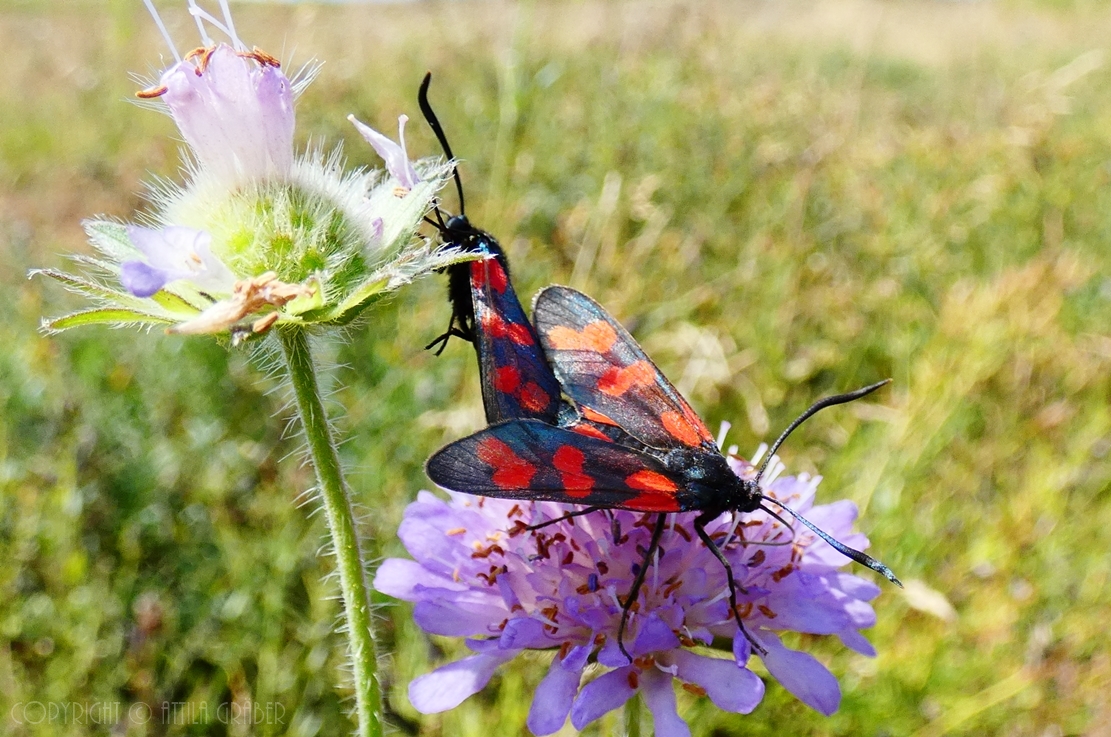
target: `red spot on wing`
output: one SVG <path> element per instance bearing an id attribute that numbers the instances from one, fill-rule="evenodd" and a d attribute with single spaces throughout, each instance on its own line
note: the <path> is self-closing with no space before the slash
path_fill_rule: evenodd
<path id="1" fill-rule="evenodd" d="M 487 437 L 478 442 L 475 455 L 484 463 L 494 468 L 492 482 L 503 490 L 527 489 L 537 471 L 536 467 L 518 456 L 509 445 L 499 439 L 492 437 Z"/>
<path id="2" fill-rule="evenodd" d="M 471 286 L 473 291 L 481 291 L 485 286 L 487 279 L 487 273 L 486 264 L 480 261 L 472 262 L 470 273 L 471 275 Z"/>
<path id="3" fill-rule="evenodd" d="M 502 317 L 497 313 L 492 311 L 483 314 L 482 319 L 482 327 L 484 332 L 493 338 L 504 338 L 507 334 L 508 329 Z"/>
<path id="4" fill-rule="evenodd" d="M 653 512 L 673 512 L 680 511 L 675 497 L 664 494 L 647 492 L 638 495 L 624 503 L 622 507 L 638 511 Z"/>
<path id="5" fill-rule="evenodd" d="M 557 350 L 585 350 L 600 353 L 605 353 L 609 351 L 617 340 L 617 334 L 613 327 L 604 321 L 599 320 L 588 324 L 580 332 L 565 326 L 556 326 L 547 332 L 547 336 L 551 347 Z"/>
<path id="6" fill-rule="evenodd" d="M 609 425 L 617 427 L 618 423 L 613 420 L 606 415 L 600 412 L 598 412 L 588 407 L 583 406 L 579 408 L 582 416 L 586 419 L 596 423 Z"/>
<path id="7" fill-rule="evenodd" d="M 516 323 L 510 323 L 507 327 L 507 333 L 510 340 L 518 345 L 527 346 L 535 345 L 535 342 L 532 333 L 528 326 Z"/>
<path id="8" fill-rule="evenodd" d="M 508 285 L 508 276 L 501 264 L 495 259 L 490 259 L 483 263 L 488 266 L 488 280 L 490 285 L 497 293 L 501 294 L 505 292 Z"/>
<path id="9" fill-rule="evenodd" d="M 674 494 L 679 488 L 677 484 L 669 478 L 660 473 L 648 470 L 641 470 L 632 474 L 625 479 L 625 483 L 632 488 L 648 492 L 667 494 Z"/>
<path id="10" fill-rule="evenodd" d="M 634 387 L 650 385 L 656 382 L 657 369 L 648 361 L 638 361 L 623 368 L 611 367 L 598 379 L 597 389 L 601 392 L 610 396 L 619 397 Z"/>
<path id="11" fill-rule="evenodd" d="M 495 370 L 494 387 L 497 391 L 510 394 L 514 394 L 520 386 L 521 380 L 520 373 L 516 367 L 512 366 L 499 367 Z"/>
<path id="12" fill-rule="evenodd" d="M 585 457 L 582 451 L 570 445 L 561 445 L 553 455 L 552 464 L 560 473 L 563 486 L 568 495 L 574 498 L 581 498 L 587 496 L 594 487 L 594 480 L 588 475 L 581 472 Z"/>
<path id="13" fill-rule="evenodd" d="M 703 440 L 684 414 L 676 411 L 667 411 L 660 414 L 660 420 L 664 428 L 670 435 L 686 445 L 696 448 Z"/>
<path id="14" fill-rule="evenodd" d="M 574 432 L 581 435 L 592 437 L 609 442 L 614 441 L 602 431 L 596 427 L 590 424 L 580 422 L 569 428 Z"/>
<path id="15" fill-rule="evenodd" d="M 535 413 L 539 413 L 548 408 L 552 398 L 546 393 L 544 389 L 534 382 L 528 382 L 521 388 L 517 397 L 523 408 Z"/>

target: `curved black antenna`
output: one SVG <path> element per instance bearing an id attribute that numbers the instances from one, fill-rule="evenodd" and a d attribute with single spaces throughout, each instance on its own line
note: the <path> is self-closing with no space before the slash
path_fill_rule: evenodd
<path id="1" fill-rule="evenodd" d="M 890 383 L 890 378 L 851 392 L 828 397 L 818 401 L 793 421 L 781 434 L 769 450 L 753 482 L 758 484 L 775 453 L 791 433 L 800 425 L 819 411 L 828 407 L 853 401 L 865 396 Z"/>
<path id="2" fill-rule="evenodd" d="M 864 553 L 851 548 L 836 540 L 805 518 L 781 502 L 770 496 L 764 496 L 762 500 L 772 502 L 801 522 L 836 550 L 850 559 L 879 573 L 902 589 L 903 584 L 887 566 Z"/>
<path id="3" fill-rule="evenodd" d="M 428 91 L 432 74 L 428 71 L 421 84 L 418 95 L 418 102 L 423 115 L 436 136 L 450 162 L 454 162 L 454 157 L 446 136 L 428 100 Z M 462 184 L 457 165 L 453 164 L 453 175 L 458 193 L 461 215 L 465 215 L 465 204 Z"/>
<path id="4" fill-rule="evenodd" d="M 903 584 L 887 566 L 864 553 L 844 545 L 820 529 L 803 516 L 773 497 L 762 494 L 760 508 L 786 524 L 782 518 L 763 505 L 764 501 L 773 503 L 802 523 L 837 551 L 856 562 L 877 572 L 902 589 Z M 890 383 L 893 379 L 887 379 L 851 392 L 832 396 L 818 401 L 792 422 L 771 447 L 753 482 L 758 484 L 776 451 L 790 434 L 806 420 L 824 408 L 853 401 L 865 396 Z"/>

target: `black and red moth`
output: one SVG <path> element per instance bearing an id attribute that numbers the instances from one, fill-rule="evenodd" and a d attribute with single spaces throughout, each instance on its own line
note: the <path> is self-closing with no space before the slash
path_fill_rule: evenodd
<path id="1" fill-rule="evenodd" d="M 534 319 L 543 350 L 563 391 L 594 427 L 616 426 L 633 440 L 631 444 L 615 442 L 604 434 L 573 430 L 534 418 L 507 419 L 444 447 L 428 459 L 427 475 L 441 487 L 482 496 L 586 505 L 568 517 L 610 507 L 659 514 L 649 548 L 625 600 L 618 644 L 627 656 L 621 636 L 670 513 L 697 511 L 694 530 L 726 569 L 732 613 L 741 631 L 758 650 L 762 649 L 745 630 L 737 609 L 737 588 L 731 567 L 705 530 L 705 525 L 727 511 L 746 513 L 761 509 L 781 519 L 765 502 L 778 505 L 847 557 L 874 570 L 901 586 L 889 568 L 869 556 L 839 543 L 798 514 L 760 491 L 759 482 L 767 464 L 786 437 L 807 418 L 824 408 L 858 399 L 887 384 L 889 380 L 819 401 L 799 417 L 776 439 L 755 479 L 743 479 L 734 474 L 707 427 L 624 328 L 590 297 L 568 287 L 552 286 L 540 292 L 534 304 Z"/>
<path id="2" fill-rule="evenodd" d="M 486 257 L 448 267 L 448 298 L 453 310 L 447 330 L 428 345 L 427 350 L 440 345 L 438 356 L 453 336 L 472 343 L 477 354 L 485 413 L 488 423 L 521 418 L 532 418 L 553 424 L 557 424 L 561 403 L 561 389 L 545 359 L 535 331 L 527 317 L 510 280 L 508 262 L 502 248 L 492 235 L 472 225 L 466 217 L 462 184 L 457 167 L 453 173 L 458 193 L 461 214 L 444 219 L 436 209 L 438 222 L 434 222 L 446 246 Z M 423 114 L 450 160 L 454 158 L 442 128 L 428 100 L 430 72 L 421 83 L 418 99 Z"/>

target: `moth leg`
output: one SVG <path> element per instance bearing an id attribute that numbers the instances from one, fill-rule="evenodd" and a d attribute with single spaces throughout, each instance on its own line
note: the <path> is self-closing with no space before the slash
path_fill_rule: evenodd
<path id="1" fill-rule="evenodd" d="M 645 554 L 643 562 L 635 578 L 632 586 L 622 606 L 622 615 L 618 631 L 618 644 L 621 651 L 632 664 L 633 658 L 624 646 L 623 637 L 631 609 L 637 598 L 645 580 L 647 572 L 653 556 L 659 545 L 666 521 L 666 513 L 660 513 L 648 548 Z"/>
<path id="2" fill-rule="evenodd" d="M 721 551 L 705 529 L 705 524 L 717 518 L 718 514 L 706 512 L 695 519 L 693 525 L 699 537 L 715 556 L 725 569 L 729 591 L 730 610 L 741 632 L 757 652 L 762 655 L 766 655 L 767 651 L 747 630 L 737 610 L 737 591 L 739 587 L 743 593 L 745 589 L 736 584 L 731 566 Z"/>
<path id="3" fill-rule="evenodd" d="M 447 331 L 425 346 L 425 350 L 430 350 L 437 345 L 441 347 L 436 351 L 434 355 L 439 356 L 443 353 L 451 337 L 457 337 L 472 343 L 474 338 L 459 328 L 455 327 L 453 318 Z"/>
<path id="4" fill-rule="evenodd" d="M 592 506 L 584 509 L 567 513 L 559 517 L 540 523 L 523 528 L 523 531 L 533 531 L 576 517 L 584 515 L 601 510 L 604 507 Z"/>

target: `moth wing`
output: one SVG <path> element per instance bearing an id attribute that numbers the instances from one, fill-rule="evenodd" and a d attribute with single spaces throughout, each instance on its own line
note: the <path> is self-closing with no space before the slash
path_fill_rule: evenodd
<path id="1" fill-rule="evenodd" d="M 647 453 L 536 420 L 525 419 L 502 422 L 445 446 L 431 457 L 426 466 L 427 475 L 439 486 L 455 491 L 500 498 L 568 503 L 652 512 L 681 512 L 684 493 L 681 481 L 655 457 Z"/>
<path id="2" fill-rule="evenodd" d="M 704 423 L 624 328 L 590 297 L 568 287 L 553 286 L 540 291 L 534 303 L 534 318 L 542 347 L 565 393 L 580 407 L 606 418 L 646 445 L 654 448 L 699 447 L 716 450 L 714 438 Z"/>
<path id="3" fill-rule="evenodd" d="M 492 424 L 503 420 L 533 418 L 555 424 L 559 411 L 561 392 L 559 384 L 546 360 L 536 332 L 526 316 L 500 256 L 473 262 L 470 266 L 471 296 L 474 308 L 475 346 L 479 363 L 483 400 L 487 421 Z"/>

